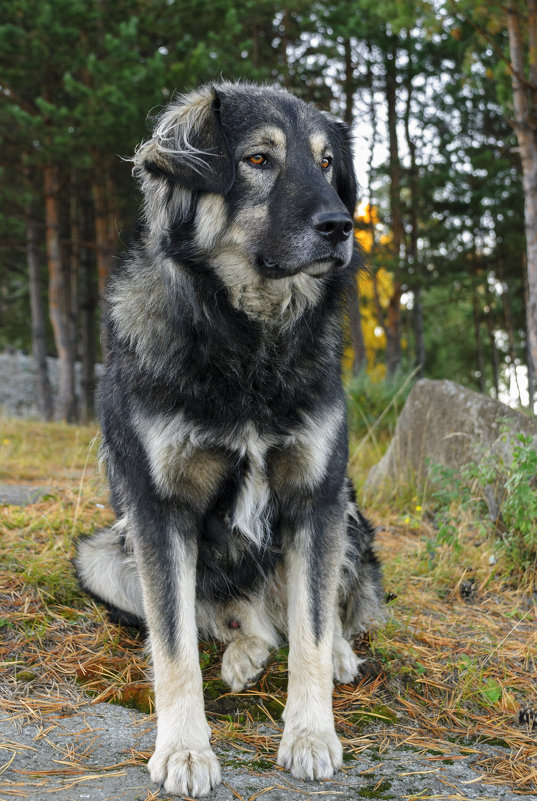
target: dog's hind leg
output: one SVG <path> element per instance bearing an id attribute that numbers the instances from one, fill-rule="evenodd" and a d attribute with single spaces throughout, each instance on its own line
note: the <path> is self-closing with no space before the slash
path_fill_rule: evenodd
<path id="1" fill-rule="evenodd" d="M 349 500 L 347 506 L 346 548 L 340 579 L 339 600 L 335 623 L 333 652 L 334 680 L 339 683 L 348 683 L 354 680 L 363 661 L 354 654 L 349 641 L 355 636 L 380 623 L 384 617 L 382 605 L 382 586 L 380 566 L 372 548 L 374 530 L 360 512 L 354 501 L 354 492 L 349 482 Z"/>
<path id="2" fill-rule="evenodd" d="M 347 684 L 353 682 L 359 671 L 360 665 L 365 661 L 356 656 L 348 640 L 343 636 L 341 619 L 338 610 L 335 616 L 334 633 L 332 654 L 333 670 L 333 678 L 336 683 Z"/>
<path id="3" fill-rule="evenodd" d="M 379 561 L 374 552 L 374 530 L 355 504 L 352 488 L 351 495 L 347 506 L 346 551 L 340 582 L 339 601 L 343 636 L 349 639 L 381 623 L 385 618 L 381 569 Z"/>
<path id="4" fill-rule="evenodd" d="M 254 683 L 261 674 L 271 649 L 278 645 L 278 635 L 268 619 L 264 597 L 235 600 L 226 606 L 226 624 L 233 638 L 223 654 L 221 674 L 223 679 L 235 693 Z"/>
<path id="5" fill-rule="evenodd" d="M 255 683 L 262 672 L 271 649 L 278 645 L 279 637 L 269 611 L 270 606 L 262 590 L 255 595 L 233 599 L 227 602 L 205 599 L 199 600 L 197 606 L 197 622 L 201 638 L 214 639 L 227 645 L 222 660 L 221 676 L 232 691 L 237 692 Z"/>
<path id="6" fill-rule="evenodd" d="M 78 578 L 82 587 L 94 597 L 105 604 L 114 618 L 126 623 L 140 625 L 144 618 L 144 611 L 141 584 L 133 555 L 126 542 L 126 522 L 123 518 L 109 528 L 103 529 L 90 536 L 80 538 L 77 543 L 77 551 L 74 561 Z"/>

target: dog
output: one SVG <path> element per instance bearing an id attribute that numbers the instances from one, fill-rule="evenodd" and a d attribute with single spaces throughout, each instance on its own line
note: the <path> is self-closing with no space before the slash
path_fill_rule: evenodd
<path id="1" fill-rule="evenodd" d="M 203 796 L 221 781 L 205 715 L 197 636 L 223 641 L 222 677 L 235 692 L 257 681 L 272 648 L 289 639 L 288 692 L 277 762 L 304 780 L 329 778 L 342 764 L 342 748 L 335 731 L 332 708 L 333 682 L 352 682 L 361 665 L 348 640 L 382 616 L 380 567 L 373 546 L 374 531 L 358 509 L 346 474 L 347 444 L 345 400 L 341 377 L 343 296 L 358 267 L 352 217 L 357 195 L 350 130 L 344 123 L 278 88 L 223 82 L 180 96 L 162 112 L 151 137 L 135 152 L 133 173 L 141 183 L 144 201 L 139 237 L 109 282 L 106 298 L 107 366 L 99 388 L 103 451 L 117 523 L 78 542 L 76 565 L 81 585 L 123 620 L 143 622 L 149 634 L 157 714 L 156 747 L 148 765 L 152 780 L 171 793 Z"/>

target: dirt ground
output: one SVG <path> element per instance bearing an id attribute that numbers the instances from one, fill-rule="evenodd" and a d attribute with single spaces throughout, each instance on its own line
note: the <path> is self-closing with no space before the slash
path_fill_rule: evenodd
<path id="1" fill-rule="evenodd" d="M 151 784 L 146 768 L 139 764 L 141 754 L 151 751 L 154 737 L 155 717 L 111 704 L 100 703 L 80 707 L 75 711 L 71 708 L 25 722 L 5 714 L 0 715 L 0 800 L 29 798 L 35 801 L 111 801 L 118 798 L 127 801 L 149 801 L 156 798 L 165 799 L 171 797 Z M 343 769 L 330 781 L 307 783 L 292 778 L 286 771 L 273 769 L 269 761 L 263 762 L 249 745 L 235 742 L 233 746 L 216 748 L 221 763 L 223 783 L 209 796 L 212 801 L 244 800 L 289 801 L 356 799 L 368 798 L 413 801 L 418 799 L 491 801 L 495 799 L 514 801 L 522 796 L 505 788 L 485 784 L 480 773 L 473 768 L 478 755 L 461 754 L 454 746 L 451 758 L 443 758 L 403 747 L 369 748 L 345 763 Z"/>
<path id="2" fill-rule="evenodd" d="M 210 801 L 253 801 L 261 797 L 265 801 L 335 801 L 339 799 L 378 799 L 454 801 L 537 798 L 536 794 L 501 779 L 504 774 L 517 778 L 517 761 L 524 767 L 523 778 L 528 787 L 537 766 L 537 741 L 534 729 L 526 734 L 481 715 L 476 717 L 471 740 L 461 736 L 460 728 L 452 727 L 454 737 L 439 725 L 445 696 L 435 696 L 435 688 L 444 687 L 445 674 L 432 663 L 426 674 L 413 683 L 405 697 L 411 718 L 405 722 L 383 705 L 371 706 L 372 720 L 389 719 L 362 729 L 347 726 L 366 699 L 374 699 L 376 686 L 382 689 L 383 677 L 364 678 L 364 691 L 357 687 L 339 688 L 334 700 L 346 757 L 342 770 L 330 781 L 303 783 L 274 765 L 281 722 L 273 708 L 267 719 L 257 722 L 251 719 L 251 737 L 246 736 L 247 726 L 225 722 L 227 716 L 210 715 L 211 725 L 215 726 L 215 747 L 221 763 L 223 783 L 211 793 Z M 34 590 L 14 588 L 14 576 L 6 577 L 5 598 L 14 605 L 5 607 L 5 660 L 0 663 L 9 677 L 18 658 L 24 656 L 30 666 L 0 685 L 0 801 L 25 798 L 34 801 L 113 801 L 149 801 L 171 797 L 151 783 L 144 764 L 151 754 L 155 735 L 155 716 L 112 703 L 93 701 L 86 688 L 92 687 L 93 698 L 122 673 L 116 662 L 103 659 L 93 684 L 80 685 L 73 679 L 81 672 L 90 676 L 97 643 L 105 636 L 99 627 L 72 636 L 70 619 L 59 618 L 43 640 L 39 628 L 41 598 Z M 415 610 L 412 620 L 421 638 L 410 640 L 425 665 L 427 648 L 452 652 L 462 648 L 459 640 L 463 635 L 461 620 L 480 615 L 478 608 L 462 605 L 454 624 L 455 640 L 440 619 L 445 610 L 443 604 L 436 607 L 427 598 L 427 610 L 434 616 L 423 620 Z M 0 503 L 31 504 L 47 492 L 46 488 L 28 487 L 0 484 Z M 18 645 L 10 651 L 9 636 L 16 645 L 17 621 L 34 620 L 31 638 L 22 652 Z M 531 622 L 525 618 L 512 626 L 521 639 L 513 644 L 515 659 L 532 634 Z M 127 658 L 141 660 L 144 654 L 129 641 L 124 648 Z M 37 675 L 42 666 L 48 673 L 47 693 L 41 695 Z M 263 694 L 269 699 L 275 692 L 281 702 L 279 684 Z M 249 699 L 236 697 L 227 700 L 238 708 Z M 508 692 L 509 703 L 501 720 L 514 717 Z M 420 695 L 429 700 L 420 708 L 416 701 Z M 136 680 L 125 667 L 125 682 Z M 501 654 L 502 664 L 508 661 L 509 651 Z M 507 742 L 495 734 L 507 731 Z M 504 625 L 495 606 L 495 619 Z M 503 628 L 494 635 L 500 643 Z M 106 636 L 120 636 L 112 628 Z M 490 765 L 501 765 L 501 770 L 490 770 Z M 491 617 L 486 628 L 487 637 L 492 625 Z M 393 633 L 390 642 L 402 635 Z M 35 693 L 30 684 L 37 681 Z"/>

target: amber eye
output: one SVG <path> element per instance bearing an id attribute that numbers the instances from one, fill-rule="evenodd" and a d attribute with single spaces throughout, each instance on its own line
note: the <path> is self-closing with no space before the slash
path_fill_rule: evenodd
<path id="1" fill-rule="evenodd" d="M 327 169 L 331 166 L 332 162 L 332 157 L 330 156 L 324 156 L 321 162 L 321 166 L 323 170 Z"/>
<path id="2" fill-rule="evenodd" d="M 267 160 L 265 156 L 261 154 L 255 154 L 249 157 L 248 157 L 247 161 L 256 166 L 264 166 L 267 162 Z"/>

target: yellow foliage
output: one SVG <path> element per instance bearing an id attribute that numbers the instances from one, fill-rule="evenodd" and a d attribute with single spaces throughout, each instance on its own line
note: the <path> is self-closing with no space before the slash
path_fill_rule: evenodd
<path id="1" fill-rule="evenodd" d="M 386 337 L 383 329 L 379 323 L 377 308 L 377 302 L 383 312 L 388 308 L 393 292 L 393 274 L 383 267 L 376 271 L 375 278 L 367 269 L 359 271 L 357 280 L 362 326 L 367 362 L 367 372 L 374 381 L 383 379 L 385 374 L 385 365 L 377 361 L 377 355 L 385 351 L 386 347 Z M 386 247 L 390 240 L 390 236 L 375 236 L 375 228 L 379 226 L 379 221 L 376 209 L 367 205 L 359 208 L 356 220 L 360 227 L 355 232 L 355 237 L 362 250 L 366 255 L 372 251 L 375 239 L 378 245 Z M 350 369 L 353 359 L 353 353 L 352 346 L 348 346 L 345 351 L 343 363 L 345 369 Z"/>

